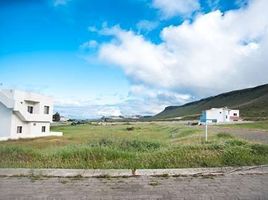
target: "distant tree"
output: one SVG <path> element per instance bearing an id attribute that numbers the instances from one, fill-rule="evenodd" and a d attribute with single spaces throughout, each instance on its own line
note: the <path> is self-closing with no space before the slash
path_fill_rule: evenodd
<path id="1" fill-rule="evenodd" d="M 55 122 L 59 122 L 60 120 L 60 115 L 57 111 L 53 116 L 53 121 Z"/>

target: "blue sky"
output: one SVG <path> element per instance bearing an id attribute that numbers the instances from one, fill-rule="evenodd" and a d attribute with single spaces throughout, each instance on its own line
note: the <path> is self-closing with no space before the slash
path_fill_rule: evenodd
<path id="1" fill-rule="evenodd" d="M 268 3 L 264 0 L 199 0 L 49 0 L 2 0 L 0 4 L 0 79 L 3 88 L 14 88 L 39 92 L 53 96 L 56 104 L 56 110 L 67 116 L 82 118 L 92 118 L 104 115 L 126 115 L 139 114 L 150 115 L 158 112 L 168 105 L 179 105 L 203 97 L 225 91 L 266 83 L 267 79 L 262 73 L 258 72 L 251 74 L 256 64 L 261 72 L 267 70 L 265 63 L 265 54 L 267 46 L 267 26 L 265 10 Z M 222 74 L 226 74 L 225 81 L 218 81 Z"/>

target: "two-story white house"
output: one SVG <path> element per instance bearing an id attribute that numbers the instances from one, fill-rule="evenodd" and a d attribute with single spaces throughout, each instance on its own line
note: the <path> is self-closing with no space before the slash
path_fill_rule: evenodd
<path id="1" fill-rule="evenodd" d="M 224 107 L 222 108 L 212 108 L 208 110 L 203 111 L 200 117 L 200 124 L 211 123 L 225 123 L 232 122 L 240 120 L 239 115 L 239 110 L 234 110 L 226 108 L 228 107 Z"/>
<path id="2" fill-rule="evenodd" d="M 29 92 L 25 92 L 16 90 L 0 90 L 0 140 L 16 139 L 23 138 L 30 138 L 48 136 L 62 136 L 62 132 L 50 132 L 50 123 L 52 122 L 53 108 L 53 102 L 52 98 L 38 94 Z"/>

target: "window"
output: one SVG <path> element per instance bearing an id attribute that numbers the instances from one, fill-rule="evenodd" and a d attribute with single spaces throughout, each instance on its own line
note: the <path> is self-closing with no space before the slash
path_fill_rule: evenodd
<path id="1" fill-rule="evenodd" d="M 22 126 L 17 126 L 17 133 L 22 133 Z"/>
<path id="2" fill-rule="evenodd" d="M 226 116 L 226 120 L 228 118 L 227 114 Z"/>
<path id="3" fill-rule="evenodd" d="M 33 111 L 33 106 L 28 106 L 28 109 L 27 109 L 29 113 L 31 113 L 32 115 Z"/>
<path id="4" fill-rule="evenodd" d="M 234 113 L 233 116 L 237 116 L 237 113 Z"/>
<path id="5" fill-rule="evenodd" d="M 49 106 L 44 106 L 44 114 L 49 114 Z"/>
<path id="6" fill-rule="evenodd" d="M 42 126 L 42 132 L 46 132 L 46 126 Z"/>

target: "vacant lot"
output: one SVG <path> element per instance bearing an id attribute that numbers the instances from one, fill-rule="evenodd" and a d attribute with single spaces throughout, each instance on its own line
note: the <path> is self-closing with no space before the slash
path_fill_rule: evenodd
<path id="1" fill-rule="evenodd" d="M 254 130 L 263 130 L 268 131 L 268 121 L 262 121 L 258 122 L 246 123 L 236 124 L 228 125 L 224 125 L 224 127 L 237 128 L 247 129 Z"/>
<path id="2" fill-rule="evenodd" d="M 204 134 L 203 130 L 197 127 L 189 127 L 183 124 L 167 122 L 163 123 L 155 123 L 122 123 L 114 124 L 110 123 L 98 125 L 99 124 L 90 124 L 75 126 L 68 126 L 54 127 L 53 130 L 65 132 L 63 137 L 54 137 L 2 142 L 0 144 L 0 167 L 19 167 L 42 168 L 127 168 L 131 169 L 140 168 L 165 168 L 231 166 L 268 164 L 268 145 L 255 143 L 240 139 L 228 133 L 220 132 L 211 132 L 209 136 L 209 142 L 205 143 L 203 138 Z"/>

